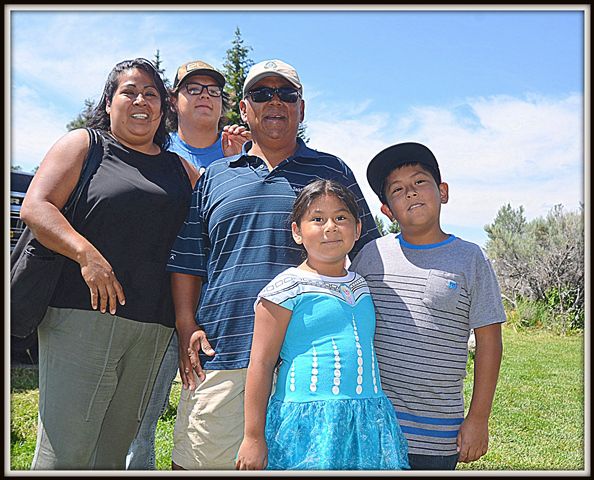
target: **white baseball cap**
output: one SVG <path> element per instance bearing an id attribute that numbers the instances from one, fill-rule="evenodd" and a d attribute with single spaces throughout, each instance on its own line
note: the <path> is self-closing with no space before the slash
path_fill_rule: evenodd
<path id="1" fill-rule="evenodd" d="M 286 79 L 302 93 L 303 88 L 296 70 L 290 65 L 278 59 L 273 59 L 260 62 L 252 66 L 245 80 L 243 88 L 243 96 L 245 97 L 250 88 L 259 81 L 267 77 L 274 76 L 279 76 Z"/>

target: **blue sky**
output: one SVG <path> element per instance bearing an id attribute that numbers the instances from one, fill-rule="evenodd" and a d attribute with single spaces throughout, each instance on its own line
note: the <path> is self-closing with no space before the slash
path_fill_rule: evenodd
<path id="1" fill-rule="evenodd" d="M 151 59 L 159 48 L 166 76 L 171 80 L 179 63 L 200 58 L 220 68 L 238 26 L 255 62 L 278 57 L 295 66 L 303 82 L 307 131 L 310 147 L 339 155 L 353 169 L 374 214 L 381 206 L 366 183 L 365 170 L 371 158 L 384 147 L 404 141 L 418 141 L 430 147 L 440 163 L 443 179 L 450 184 L 450 202 L 441 209 L 443 230 L 484 246 L 487 237 L 482 227 L 492 222 L 499 208 L 509 202 L 514 208 L 523 206 L 528 219 L 546 215 L 552 206 L 560 203 L 574 211 L 584 199 L 584 114 L 589 115 L 584 102 L 584 7 L 565 9 L 486 10 L 482 7 L 465 6 L 466 10 L 406 10 L 385 6 L 384 10 L 314 11 L 295 6 L 277 10 L 216 10 L 167 10 L 163 6 L 153 10 L 112 10 L 96 5 L 45 10 L 14 6 L 10 11 L 10 29 L 5 38 L 10 41 L 10 158 L 26 171 L 36 167 L 52 144 L 66 132 L 65 125 L 79 113 L 87 97 L 97 101 L 109 71 L 120 60 L 141 56 Z"/>

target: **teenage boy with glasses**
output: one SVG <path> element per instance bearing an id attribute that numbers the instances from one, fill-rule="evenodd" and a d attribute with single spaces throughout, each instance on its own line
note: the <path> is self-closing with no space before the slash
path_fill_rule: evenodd
<path id="1" fill-rule="evenodd" d="M 170 97 L 174 109 L 168 123 L 174 131 L 170 135 L 170 149 L 192 163 L 201 174 L 214 160 L 239 153 L 244 142 L 250 138 L 249 132 L 242 126 L 224 126 L 225 114 L 229 107 L 229 96 L 223 89 L 225 82 L 224 76 L 212 66 L 200 59 L 182 64 L 177 70 Z M 147 409 L 136 436 L 129 450 L 126 463 L 129 470 L 156 470 L 155 445 L 155 436 L 158 420 L 167 407 L 172 384 L 179 367 L 178 336 L 174 334 L 163 359 Z"/>
<path id="2" fill-rule="evenodd" d="M 299 124 L 304 118 L 303 86 L 294 68 L 279 60 L 269 60 L 253 65 L 243 87 L 244 98 L 240 102 L 242 119 L 249 125 L 253 140 L 245 143 L 239 155 L 214 162 L 198 182 L 187 219 L 172 249 L 168 268 L 171 272 L 177 329 L 180 341 L 181 376 L 183 387 L 177 413 L 172 458 L 174 469 L 234 469 L 236 456 L 243 436 L 243 398 L 247 366 L 249 361 L 254 317 L 253 305 L 259 291 L 280 272 L 302 262 L 301 250 L 293 244 L 288 218 L 297 194 L 305 185 L 316 179 L 333 179 L 347 186 L 356 196 L 361 211 L 362 233 L 352 252 L 354 256 L 363 245 L 379 236 L 374 220 L 350 169 L 337 157 L 308 148 L 297 136 Z M 209 284 L 203 288 L 202 283 L 206 278 Z"/>
<path id="3" fill-rule="evenodd" d="M 236 126 L 224 126 L 226 113 L 229 108 L 229 96 L 223 89 L 226 80 L 220 72 L 205 62 L 197 60 L 182 65 L 178 68 L 174 81 L 171 97 L 175 115 L 170 117 L 170 125 L 174 131 L 170 134 L 171 142 L 170 150 L 174 151 L 194 163 L 197 169 L 202 172 L 214 160 L 239 153 L 244 142 L 250 138 L 245 128 Z"/>

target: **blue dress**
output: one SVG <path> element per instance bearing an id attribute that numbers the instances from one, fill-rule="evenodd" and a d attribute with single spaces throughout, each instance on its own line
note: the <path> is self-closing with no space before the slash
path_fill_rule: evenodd
<path id="1" fill-rule="evenodd" d="M 262 297 L 293 312 L 280 353 L 280 361 L 273 393 L 269 402 L 266 421 L 266 438 L 268 446 L 268 470 L 372 470 L 408 468 L 407 445 L 390 402 L 381 389 L 379 372 L 373 346 L 375 323 L 374 307 L 365 279 L 352 271 L 342 278 L 327 277 L 295 268 L 290 268 L 277 276 L 261 291 L 256 302 Z"/>

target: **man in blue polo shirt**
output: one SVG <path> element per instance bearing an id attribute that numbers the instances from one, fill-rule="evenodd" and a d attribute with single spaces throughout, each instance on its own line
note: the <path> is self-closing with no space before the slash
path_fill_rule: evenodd
<path id="1" fill-rule="evenodd" d="M 259 291 L 281 271 L 302 262 L 302 251 L 292 240 L 289 217 L 296 195 L 305 185 L 318 178 L 335 179 L 350 188 L 357 196 L 362 215 L 362 235 L 351 253 L 352 259 L 363 245 L 379 236 L 374 220 L 350 169 L 337 157 L 310 149 L 297 136 L 298 126 L 305 116 L 301 82 L 294 68 L 278 59 L 255 64 L 247 75 L 240 104 L 242 117 L 252 131 L 252 141 L 244 144 L 241 154 L 213 162 L 198 182 L 187 219 L 172 249 L 168 268 L 172 273 L 172 285 L 180 347 L 182 367 L 180 373 L 183 385 L 175 426 L 172 462 L 174 469 L 234 469 L 236 455 L 243 436 L 243 395 L 252 339 L 254 315 L 253 304 Z M 208 283 L 197 310 L 203 281 Z"/>

